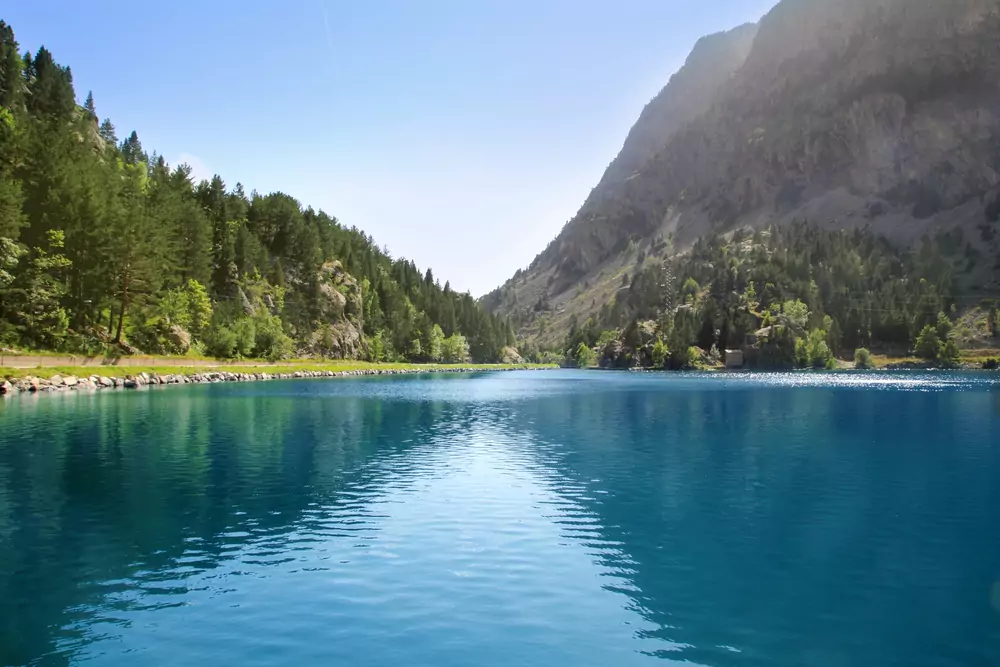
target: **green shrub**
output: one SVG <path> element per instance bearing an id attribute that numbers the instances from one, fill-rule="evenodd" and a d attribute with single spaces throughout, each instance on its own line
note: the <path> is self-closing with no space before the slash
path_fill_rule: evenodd
<path id="1" fill-rule="evenodd" d="M 926 325 L 918 335 L 915 344 L 914 351 L 917 356 L 924 359 L 933 360 L 937 359 L 941 350 L 941 341 L 938 335 L 937 329 L 932 325 Z"/>
<path id="2" fill-rule="evenodd" d="M 435 324 L 423 331 L 422 343 L 422 347 L 424 355 L 428 361 L 434 362 L 438 362 L 442 360 L 443 352 L 442 348 L 445 337 L 440 326 Z"/>
<path id="3" fill-rule="evenodd" d="M 368 352 L 370 360 L 377 363 L 384 362 L 393 362 L 399 360 L 391 339 L 385 332 L 380 330 L 375 335 L 368 338 L 367 343 Z"/>
<path id="4" fill-rule="evenodd" d="M 209 327 L 212 320 L 213 312 L 211 301 L 205 287 L 195 280 L 189 279 L 185 285 L 165 293 L 160 299 L 156 309 L 156 316 L 165 320 L 168 324 L 180 326 L 192 334 L 195 339 L 201 339 Z"/>
<path id="5" fill-rule="evenodd" d="M 717 365 L 723 363 L 723 357 L 718 348 L 716 344 L 713 344 L 710 349 L 708 353 L 708 359 L 712 364 Z"/>
<path id="6" fill-rule="evenodd" d="M 940 363 L 946 366 L 956 366 L 960 359 L 960 351 L 952 335 L 952 323 L 944 313 L 939 313 L 936 325 L 927 325 L 922 329 L 915 342 L 915 354 L 919 357 Z"/>
<path id="7" fill-rule="evenodd" d="M 470 357 L 470 352 L 468 343 L 465 337 L 460 334 L 456 333 L 451 336 L 444 339 L 441 346 L 443 360 L 447 363 L 465 363 L 469 361 Z"/>
<path id="8" fill-rule="evenodd" d="M 588 368 L 594 366 L 596 362 L 596 353 L 584 343 L 580 343 L 574 355 L 575 361 L 578 368 Z"/>
<path id="9" fill-rule="evenodd" d="M 618 331 L 613 329 L 609 329 L 601 332 L 597 341 L 597 347 L 602 349 L 617 338 L 618 335 Z"/>
<path id="10" fill-rule="evenodd" d="M 553 364 L 562 366 L 566 361 L 564 356 L 556 352 L 550 351 L 544 351 L 539 354 L 537 358 L 537 363 L 544 364 Z"/>
<path id="11" fill-rule="evenodd" d="M 861 370 L 867 370 L 875 368 L 875 365 L 871 354 L 867 348 L 858 348 L 854 354 L 854 358 L 855 368 Z"/>
<path id="12" fill-rule="evenodd" d="M 957 366 L 960 360 L 960 351 L 957 344 L 954 340 L 949 338 L 942 346 L 939 361 L 946 366 Z"/>
<path id="13" fill-rule="evenodd" d="M 664 368 L 666 364 L 668 355 L 668 350 L 666 345 L 661 338 L 657 338 L 651 353 L 653 368 Z"/>
<path id="14" fill-rule="evenodd" d="M 766 336 L 759 338 L 759 351 L 756 363 L 757 367 L 767 369 L 782 369 L 793 368 L 798 365 L 796 339 L 788 327 L 781 325 L 773 325 Z M 804 360 L 807 356 L 803 347 L 802 356 Z"/>
<path id="15" fill-rule="evenodd" d="M 222 324 L 218 324 L 210 329 L 206 337 L 205 342 L 206 351 L 211 355 L 218 358 L 231 358 L 235 356 L 238 343 L 237 335 L 228 327 Z"/>
<path id="16" fill-rule="evenodd" d="M 277 316 L 261 311 L 254 318 L 255 333 L 254 356 L 260 357 L 273 361 L 289 358 L 294 355 L 294 344 L 291 338 L 284 332 L 281 319 Z"/>
<path id="17" fill-rule="evenodd" d="M 250 357 L 253 353 L 256 346 L 256 326 L 254 320 L 247 318 L 241 318 L 232 324 L 231 329 L 236 338 L 235 352 L 238 356 L 245 357 Z"/>
<path id="18" fill-rule="evenodd" d="M 796 327 L 800 330 L 804 330 L 808 325 L 811 314 L 807 305 L 799 300 L 789 300 L 784 303 L 782 307 L 782 311 L 786 318 Z"/>
<path id="19" fill-rule="evenodd" d="M 832 368 L 835 364 L 831 350 L 827 342 L 827 333 L 821 329 L 813 329 L 805 339 L 797 339 L 795 343 L 795 351 L 796 365 L 801 368 L 824 369 Z"/>

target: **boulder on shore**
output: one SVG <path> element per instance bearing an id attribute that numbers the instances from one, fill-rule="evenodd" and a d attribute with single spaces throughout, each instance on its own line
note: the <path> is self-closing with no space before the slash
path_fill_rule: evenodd
<path id="1" fill-rule="evenodd" d="M 181 326 L 174 324 L 169 327 L 166 338 L 175 353 L 184 354 L 190 350 L 191 342 L 191 334 Z"/>
<path id="2" fill-rule="evenodd" d="M 515 348 L 508 346 L 506 346 L 500 350 L 500 362 L 506 364 L 519 364 L 524 363 L 524 360 Z"/>

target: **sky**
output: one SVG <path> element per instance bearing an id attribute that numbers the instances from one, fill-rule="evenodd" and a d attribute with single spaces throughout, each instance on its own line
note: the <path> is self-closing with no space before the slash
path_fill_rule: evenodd
<path id="1" fill-rule="evenodd" d="M 574 215 L 618 151 L 641 110 L 679 68 L 699 37 L 761 18 L 776 0 L 173 0 L 169 2 L 38 0 L 4 4 L 0 17 L 12 26 L 23 50 L 47 46 L 59 63 L 71 66 L 79 101 L 92 89 L 99 117 L 110 117 L 122 138 L 135 129 L 148 153 L 155 150 L 173 164 L 187 162 L 199 178 L 219 173 L 230 188 L 240 181 L 247 191 L 281 191 L 368 233 L 395 257 L 407 257 L 456 289 L 479 296 L 496 287 L 533 259 Z"/>

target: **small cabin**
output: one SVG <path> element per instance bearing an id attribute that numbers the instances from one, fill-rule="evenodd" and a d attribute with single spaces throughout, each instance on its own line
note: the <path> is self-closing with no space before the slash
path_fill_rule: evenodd
<path id="1" fill-rule="evenodd" d="M 736 369 L 743 368 L 745 362 L 743 350 L 726 350 L 725 355 L 725 365 L 727 369 Z"/>

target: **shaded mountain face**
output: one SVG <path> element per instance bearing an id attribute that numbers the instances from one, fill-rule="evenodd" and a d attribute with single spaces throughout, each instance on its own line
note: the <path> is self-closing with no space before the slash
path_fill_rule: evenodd
<path id="1" fill-rule="evenodd" d="M 576 215 L 531 266 L 484 299 L 485 306 L 515 317 L 524 333 L 555 341 L 571 317 L 586 318 L 614 296 L 638 262 L 679 252 L 705 233 L 796 220 L 841 227 L 868 225 L 897 243 L 909 244 L 926 235 L 960 226 L 973 254 L 983 257 L 965 278 L 969 290 L 987 291 L 997 288 L 994 259 L 999 253 L 991 226 L 1000 212 L 996 202 L 1000 167 L 1000 0 L 783 0 L 758 23 L 701 39 L 682 68 L 643 112 L 614 162 Z"/>

